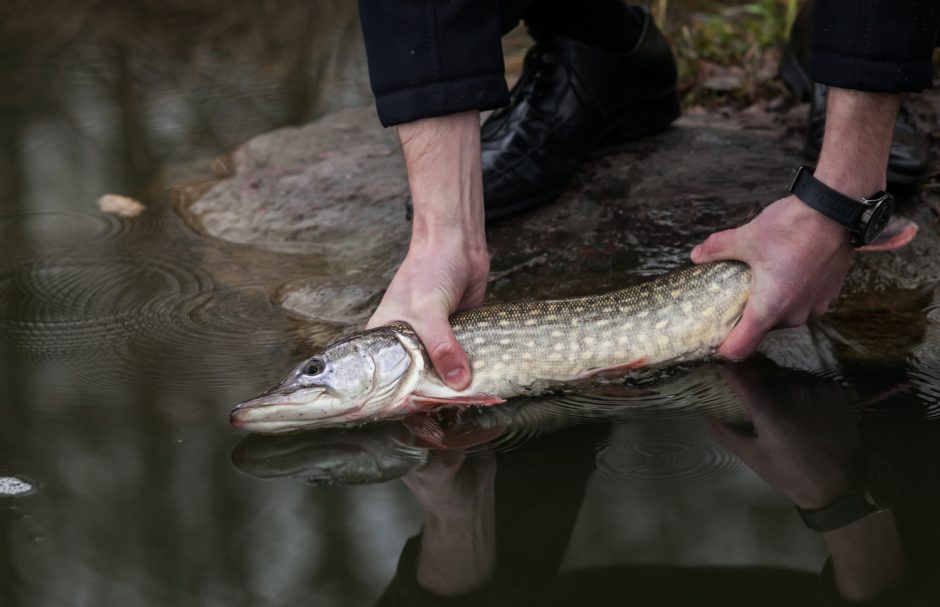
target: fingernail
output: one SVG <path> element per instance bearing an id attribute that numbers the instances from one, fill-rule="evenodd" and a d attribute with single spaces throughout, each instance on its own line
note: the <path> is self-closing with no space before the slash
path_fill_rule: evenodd
<path id="1" fill-rule="evenodd" d="M 696 245 L 691 252 L 691 258 L 694 260 L 698 258 L 700 254 L 701 250 L 701 245 Z"/>
<path id="2" fill-rule="evenodd" d="M 446 372 L 445 379 L 450 383 L 458 383 L 462 378 L 464 371 L 463 367 L 456 367 Z"/>

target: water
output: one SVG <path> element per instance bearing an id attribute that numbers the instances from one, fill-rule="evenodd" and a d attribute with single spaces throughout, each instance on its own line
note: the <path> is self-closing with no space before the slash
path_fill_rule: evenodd
<path id="1" fill-rule="evenodd" d="M 828 548 L 801 524 L 790 503 L 837 483 L 862 451 L 885 459 L 893 465 L 901 496 L 893 517 L 869 518 L 863 538 L 900 537 L 910 572 L 925 576 L 938 567 L 936 510 L 940 497 L 936 416 L 940 382 L 940 317 L 933 292 L 893 294 L 876 331 L 866 331 L 850 308 L 807 333 L 807 351 L 782 348 L 775 359 L 812 372 L 786 371 L 763 359 L 744 365 L 694 364 L 494 408 L 442 412 L 423 420 L 281 438 L 246 437 L 226 424 L 231 405 L 272 385 L 295 361 L 339 334 L 336 325 L 310 325 L 284 315 L 271 297 L 280 285 L 318 273 L 315 256 L 267 252 L 206 239 L 190 231 L 173 209 L 174 186 L 213 178 L 212 159 L 253 134 L 368 100 L 353 8 L 344 2 L 203 4 L 196 8 L 104 8 L 82 4 L 2 15 L 0 61 L 0 235 L 0 606 L 354 605 L 436 603 L 433 595 L 470 595 L 469 604 L 804 605 L 815 595 Z M 149 211 L 130 220 L 96 210 L 96 197 L 111 191 L 142 199 Z M 744 404 L 755 414 L 764 441 L 755 441 L 739 425 Z M 834 330 L 865 341 L 866 357 L 834 338 Z M 891 552 L 881 550 L 878 570 L 891 573 Z M 650 258 L 639 263 L 639 274 L 661 270 Z M 716 427 L 702 412 L 730 425 Z"/>

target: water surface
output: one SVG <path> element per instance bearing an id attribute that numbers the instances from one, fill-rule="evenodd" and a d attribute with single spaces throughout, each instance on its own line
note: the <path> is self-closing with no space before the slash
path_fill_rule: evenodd
<path id="1" fill-rule="evenodd" d="M 352 5 L 324 1 L 308 3 L 205 3 L 172 9 L 112 8 L 74 2 L 3 17 L 0 51 L 0 263 L 0 605 L 19 606 L 443 604 L 442 596 L 463 596 L 467 604 L 805 605 L 817 596 L 827 547 L 801 524 L 792 506 L 793 480 L 853 469 L 864 453 L 889 461 L 900 486 L 898 507 L 875 532 L 901 538 L 907 570 L 915 580 L 937 570 L 938 435 L 935 423 L 940 387 L 940 319 L 934 291 L 891 295 L 887 318 L 906 330 L 866 331 L 850 307 L 807 332 L 806 350 L 788 350 L 795 372 L 763 359 L 746 365 L 698 364 L 639 374 L 623 382 L 581 387 L 492 409 L 442 412 L 415 425 L 401 422 L 282 438 L 246 437 L 226 424 L 230 406 L 271 386 L 297 360 L 336 336 L 341 328 L 292 320 L 271 303 L 277 286 L 318 273 L 321 259 L 214 242 L 191 232 L 173 211 L 171 186 L 213 177 L 212 159 L 255 133 L 307 120 L 331 109 L 369 100 Z M 109 191 L 139 197 L 150 209 L 129 220 L 98 212 L 93 201 Z M 758 411 L 768 442 L 749 442 L 744 410 Z M 868 337 L 863 353 L 832 336 L 852 332 Z M 659 265 L 652 259 L 641 262 L 635 279 Z M 769 475 L 768 458 L 780 466 Z"/>

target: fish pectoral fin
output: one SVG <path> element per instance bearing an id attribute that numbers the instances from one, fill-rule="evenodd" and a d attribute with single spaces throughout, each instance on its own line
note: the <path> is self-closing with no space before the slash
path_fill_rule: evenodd
<path id="1" fill-rule="evenodd" d="M 440 447 L 444 439 L 444 431 L 440 424 L 428 414 L 419 413 L 406 418 L 401 422 L 411 434 L 426 444 L 422 445 L 415 445 L 421 447 Z"/>
<path id="2" fill-rule="evenodd" d="M 486 428 L 472 426 L 451 428 L 445 428 L 428 414 L 416 414 L 403 420 L 403 424 L 416 439 L 414 447 L 451 450 L 465 449 L 490 442 L 501 436 L 504 430 L 501 426 Z"/>
<path id="3" fill-rule="evenodd" d="M 889 223 L 878 237 L 871 243 L 858 248 L 858 252 L 879 252 L 896 250 L 905 246 L 917 235 L 919 228 L 917 223 L 911 220 L 903 218 L 895 218 Z"/>
<path id="4" fill-rule="evenodd" d="M 581 372 L 576 376 L 576 379 L 589 379 L 601 377 L 616 377 L 621 376 L 633 370 L 647 366 L 649 361 L 645 358 L 641 358 L 627 363 L 605 367 L 592 368 Z"/>
<path id="5" fill-rule="evenodd" d="M 423 408 L 430 408 L 435 406 L 450 405 L 479 405 L 483 406 L 500 404 L 505 402 L 505 399 L 489 394 L 467 394 L 448 398 L 413 395 L 408 398 L 409 403 L 414 410 L 419 410 Z"/>

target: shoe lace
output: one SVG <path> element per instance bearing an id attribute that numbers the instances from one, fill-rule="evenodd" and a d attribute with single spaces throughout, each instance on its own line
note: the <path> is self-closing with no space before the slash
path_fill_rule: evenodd
<path id="1" fill-rule="evenodd" d="M 558 70 L 557 62 L 565 60 L 563 54 L 547 45 L 541 44 L 531 48 L 524 59 L 522 74 L 510 92 L 510 104 L 494 112 L 493 119 L 498 121 L 508 115 L 524 99 L 530 102 L 527 106 L 528 111 L 542 120 L 548 120 L 538 109 L 539 102 L 554 91 Z"/>

